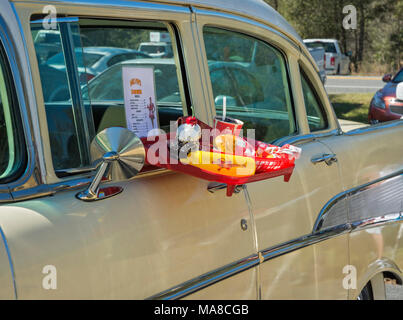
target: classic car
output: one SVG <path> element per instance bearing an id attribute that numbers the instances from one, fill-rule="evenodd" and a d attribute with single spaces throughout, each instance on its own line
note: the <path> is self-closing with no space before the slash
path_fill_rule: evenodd
<path id="1" fill-rule="evenodd" d="M 63 0 L 51 2 L 56 16 L 49 15 L 49 2 L 37 0 L 13 0 L 0 2 L 0 277 L 0 299 L 379 299 L 386 298 L 385 277 L 401 285 L 403 262 L 402 212 L 403 204 L 403 119 L 350 130 L 338 122 L 318 73 L 315 62 L 298 34 L 275 10 L 261 0 L 168 0 L 146 1 L 104 0 Z M 293 145 L 303 150 L 288 182 L 279 177 L 237 185 L 231 197 L 226 194 L 226 185 L 165 169 L 144 165 L 144 146 L 134 132 L 125 128 L 124 101 L 121 94 L 122 76 L 111 67 L 111 74 L 104 86 L 106 95 L 90 96 L 102 74 L 90 81 L 81 75 L 85 66 L 81 46 L 72 36 L 78 34 L 90 39 L 93 47 L 114 47 L 134 49 L 149 39 L 151 32 L 170 33 L 174 68 L 167 68 L 166 82 L 156 82 L 157 99 L 156 105 L 161 128 L 180 117 L 192 115 L 212 128 L 215 115 L 222 115 L 225 100 L 227 115 L 244 121 L 248 129 L 255 129 L 257 140 L 278 146 Z M 60 68 L 57 81 L 47 81 L 48 67 L 38 58 L 35 46 L 35 33 L 54 28 L 60 39 L 48 47 L 63 53 L 65 68 Z M 50 94 L 58 88 L 67 88 L 62 95 Z"/>

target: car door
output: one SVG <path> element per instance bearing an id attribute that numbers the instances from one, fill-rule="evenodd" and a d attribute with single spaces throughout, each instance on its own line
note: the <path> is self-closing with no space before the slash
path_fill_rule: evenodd
<path id="1" fill-rule="evenodd" d="M 40 4 L 26 6 L 17 2 L 16 6 L 26 38 L 35 92 L 42 140 L 35 140 L 36 148 L 30 151 L 43 149 L 43 153 L 30 154 L 30 159 L 42 159 L 47 170 L 40 172 L 45 181 L 36 188 L 13 186 L 11 191 L 16 202 L 0 206 L 1 225 L 11 253 L 18 297 L 22 299 L 72 299 L 181 298 L 193 293 L 193 297 L 203 298 L 206 291 L 209 298 L 253 299 L 257 297 L 257 276 L 255 266 L 258 261 L 252 216 L 243 191 L 228 197 L 220 189 L 209 188 L 208 182 L 181 174 L 151 168 L 142 172 L 133 181 L 105 182 L 104 186 L 120 187 L 123 191 L 109 198 L 87 203 L 76 198 L 77 193 L 83 190 L 93 176 L 88 145 L 101 126 L 119 126 L 125 123 L 122 113 L 121 77 L 108 77 L 99 96 L 90 96 L 97 91 L 92 87 L 104 79 L 100 75 L 88 83 L 80 76 L 81 52 L 82 44 L 70 41 L 76 34 L 90 38 L 93 46 L 128 46 L 136 49 L 137 44 L 150 36 L 150 32 L 169 32 L 175 58 L 161 62 L 166 68 L 155 66 L 154 71 L 166 74 L 166 85 L 174 91 L 163 95 L 169 99 L 160 104 L 158 78 L 156 87 L 161 127 L 180 116 L 188 114 L 193 106 L 196 116 L 206 121 L 201 82 L 194 70 L 198 68 L 190 23 L 190 12 L 188 8 L 162 5 L 127 3 L 118 9 L 102 5 L 72 6 L 56 5 L 57 12 L 74 18 L 56 20 L 55 30 L 48 30 L 39 16 L 30 16 L 35 12 L 43 12 Z M 51 69 L 38 53 L 34 35 L 41 30 L 55 34 L 61 41 L 48 45 L 54 52 L 62 51 L 65 59 L 65 71 Z M 215 286 L 215 282 L 236 274 L 239 270 L 246 271 Z M 58 95 L 53 94 L 56 87 L 61 88 Z M 174 70 L 167 75 L 164 70 Z M 107 98 L 110 92 L 114 99 Z"/>
<path id="2" fill-rule="evenodd" d="M 318 217 L 328 201 L 342 190 L 336 157 L 327 146 L 317 140 L 318 136 L 337 134 L 336 123 L 324 106 L 323 92 L 317 93 L 318 82 L 313 86 L 309 77 L 300 72 L 298 61 L 303 58 L 287 39 L 260 25 L 254 24 L 253 32 L 244 19 L 229 24 L 230 17 L 224 14 L 217 15 L 207 11 L 198 11 L 197 21 L 202 50 L 205 55 L 206 81 L 211 87 L 212 114 L 222 115 L 222 101 L 224 95 L 231 103 L 225 108 L 228 116 L 242 120 L 246 130 L 253 131 L 256 140 L 283 145 L 288 143 L 298 145 L 302 150 L 301 158 L 297 160 L 293 175 L 288 183 L 281 177 L 247 184 L 246 188 L 255 220 L 259 253 L 261 260 L 258 271 L 260 280 L 259 294 L 262 299 L 282 299 L 347 298 L 347 290 L 342 288 L 343 268 L 348 262 L 347 240 L 343 227 L 332 230 L 338 224 L 334 221 L 321 221 Z M 225 66 L 227 77 L 221 81 L 217 76 L 217 65 Z M 235 76 L 240 69 L 249 77 Z M 347 214 L 341 203 L 340 215 Z M 326 240 L 335 235 L 341 235 L 330 242 Z M 313 76 L 311 71 L 310 76 L 318 81 L 318 76 Z"/>

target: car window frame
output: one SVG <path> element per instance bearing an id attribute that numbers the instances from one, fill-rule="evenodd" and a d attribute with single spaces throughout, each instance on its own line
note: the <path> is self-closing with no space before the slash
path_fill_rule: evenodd
<path id="1" fill-rule="evenodd" d="M 205 65 L 208 65 L 207 55 L 204 38 L 204 28 L 215 28 L 239 34 L 254 39 L 263 43 L 275 50 L 280 54 L 283 60 L 286 74 L 286 78 L 291 108 L 287 111 L 290 118 L 290 112 L 293 121 L 290 121 L 290 129 L 293 128 L 294 132 L 286 136 L 277 138 L 272 144 L 276 144 L 276 142 L 289 137 L 294 137 L 301 134 L 299 123 L 296 103 L 292 85 L 290 63 L 288 55 L 282 48 L 271 41 L 267 38 L 264 39 L 258 35 L 247 31 L 248 30 L 240 30 L 236 28 L 230 27 L 228 25 L 212 23 L 204 23 L 199 26 L 199 36 L 202 40 L 200 45 L 201 49 L 204 53 L 201 59 L 205 60 Z M 216 108 L 215 104 L 211 78 L 209 72 L 206 72 L 206 79 L 208 82 L 209 94 L 211 97 L 211 101 L 212 114 L 216 116 Z"/>
<path id="2" fill-rule="evenodd" d="M 304 97 L 302 82 L 303 76 L 314 96 L 316 101 L 318 104 L 322 114 L 325 118 L 326 126 L 325 128 L 321 128 L 317 130 L 312 130 L 309 126 L 308 115 L 306 112 L 306 120 L 308 123 L 308 125 L 310 133 L 315 134 L 319 132 L 321 132 L 326 131 L 330 129 L 330 119 L 325 107 L 320 96 L 315 87 L 312 81 L 309 77 L 307 73 L 304 69 L 302 65 L 300 63 L 299 68 L 299 73 L 301 80 L 301 84 L 302 96 Z M 305 107 L 305 111 L 307 111 L 307 107 L 305 104 L 305 99 L 303 99 L 303 102 Z"/>
<path id="3" fill-rule="evenodd" d="M 6 44 L 4 42 L 2 32 L 0 28 L 0 59 L 3 63 L 0 62 L 0 68 L 2 68 L 3 75 L 7 92 L 8 104 L 9 102 L 10 115 L 13 128 L 13 138 L 15 141 L 14 145 L 18 146 L 18 151 L 20 159 L 18 161 L 19 163 L 16 169 L 9 175 L 0 179 L 0 185 L 8 185 L 19 180 L 23 176 L 26 171 L 28 163 L 28 152 L 26 143 L 25 132 L 23 124 L 23 120 L 21 114 L 21 109 L 20 100 L 18 96 L 15 75 L 12 68 L 10 59 L 7 52 Z"/>
<path id="4" fill-rule="evenodd" d="M 92 17 L 78 15 L 74 15 L 74 17 L 69 17 L 68 20 L 81 19 L 87 19 L 105 21 L 115 21 L 131 23 L 134 22 L 147 24 L 148 23 L 156 22 L 165 25 L 170 35 L 172 40 L 171 44 L 172 48 L 173 59 L 176 66 L 176 71 L 182 103 L 183 116 L 192 114 L 192 98 L 190 90 L 188 75 L 186 69 L 186 65 L 184 61 L 184 54 L 180 32 L 174 21 L 169 21 L 169 19 L 153 19 L 151 20 L 139 18 L 134 19 L 124 18 L 115 19 L 107 16 L 90 16 Z M 58 180 L 64 180 L 71 179 L 80 175 L 87 175 L 92 173 L 97 167 L 93 165 L 92 165 L 81 168 L 69 168 L 65 170 L 56 170 L 53 166 L 53 173 L 57 175 Z M 45 16 L 40 14 L 30 14 L 30 22 L 38 19 L 38 17 Z M 147 173 L 159 170 L 158 168 L 152 169 L 147 168 Z M 32 52 L 36 52 L 34 47 Z M 73 88 L 69 87 L 71 91 Z M 53 159 L 51 159 L 52 163 L 53 165 Z M 61 16 L 63 20 L 63 15 L 61 15 Z"/>

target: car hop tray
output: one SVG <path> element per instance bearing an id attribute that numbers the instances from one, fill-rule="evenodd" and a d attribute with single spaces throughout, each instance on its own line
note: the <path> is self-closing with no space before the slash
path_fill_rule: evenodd
<path id="1" fill-rule="evenodd" d="M 295 164 L 295 159 L 299 157 L 300 149 L 289 145 L 282 147 L 272 146 L 258 141 L 248 140 L 229 134 L 219 135 L 210 133 L 213 128 L 195 118 L 189 123 L 189 117 L 178 119 L 179 130 L 142 140 L 146 150 L 146 164 L 186 174 L 209 181 L 227 184 L 227 196 L 232 196 L 236 186 L 277 177 L 284 176 L 285 183 L 290 180 Z M 192 142 L 188 144 L 181 144 L 181 125 L 186 123 L 191 126 L 198 126 L 202 133 L 208 135 L 206 140 L 200 135 L 196 135 Z M 224 145 L 233 145 L 236 151 L 224 149 L 219 149 Z M 241 144 L 241 152 L 236 148 Z M 208 141 L 203 145 L 203 139 Z"/>

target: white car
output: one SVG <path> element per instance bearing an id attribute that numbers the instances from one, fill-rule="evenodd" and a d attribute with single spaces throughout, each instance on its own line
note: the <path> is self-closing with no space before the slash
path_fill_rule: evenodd
<path id="1" fill-rule="evenodd" d="M 92 75 L 90 78 L 99 74 L 110 67 L 115 64 L 123 61 L 141 58 L 142 59 L 146 58 L 150 58 L 150 56 L 142 52 L 130 49 L 113 47 L 85 47 L 83 48 L 76 48 L 76 52 L 80 52 L 82 50 L 83 54 L 83 58 L 85 62 L 86 66 L 85 70 L 86 74 Z M 65 70 L 65 62 L 63 52 L 61 52 L 51 57 L 51 58 L 46 61 L 46 64 L 51 67 L 61 70 Z"/>
<path id="2" fill-rule="evenodd" d="M 325 64 L 326 74 L 351 74 L 350 64 L 350 60 L 351 52 L 344 53 L 341 46 L 339 44 L 338 40 L 332 39 L 305 39 L 304 42 L 308 48 L 324 47 L 326 54 Z"/>

